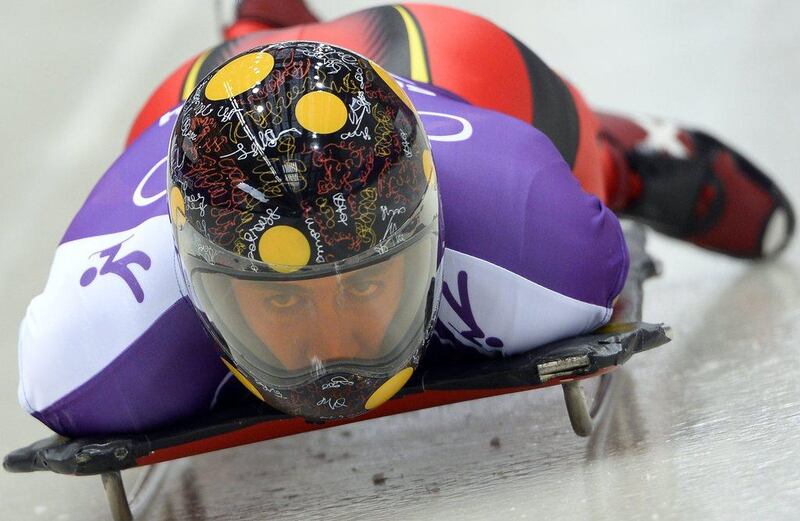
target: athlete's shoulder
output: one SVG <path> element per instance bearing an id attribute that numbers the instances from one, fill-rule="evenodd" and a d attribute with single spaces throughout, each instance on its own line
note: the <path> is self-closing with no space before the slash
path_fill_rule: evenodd
<path id="1" fill-rule="evenodd" d="M 549 138 L 529 124 L 510 116 L 472 105 L 439 89 L 398 78 L 417 108 L 431 143 L 441 194 L 445 228 L 445 243 L 454 258 L 468 259 L 471 264 L 486 264 L 543 287 L 572 299 L 607 309 L 619 291 L 627 268 L 627 254 L 617 218 L 598 199 L 583 190 L 566 162 Z M 487 283 L 487 293 L 493 283 Z"/>

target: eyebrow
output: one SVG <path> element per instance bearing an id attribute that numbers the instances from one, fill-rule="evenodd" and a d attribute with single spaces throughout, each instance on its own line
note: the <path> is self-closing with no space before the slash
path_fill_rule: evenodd
<path id="1" fill-rule="evenodd" d="M 361 281 L 365 279 L 377 277 L 383 274 L 388 270 L 390 259 L 383 262 L 358 270 L 343 275 L 343 282 Z"/>
<path id="2" fill-rule="evenodd" d="M 278 286 L 272 286 L 272 285 L 264 287 L 264 291 L 270 293 L 289 293 L 295 295 L 306 295 L 313 292 L 312 291 L 300 285 L 289 282 L 283 282 Z"/>
<path id="3" fill-rule="evenodd" d="M 382 262 L 357 270 L 345 273 L 341 275 L 341 283 L 351 284 L 381 276 L 389 269 L 392 258 Z M 293 281 L 283 281 L 277 283 L 268 285 L 263 287 L 262 291 L 274 293 L 289 293 L 295 295 L 308 295 L 316 292 L 315 291 Z"/>

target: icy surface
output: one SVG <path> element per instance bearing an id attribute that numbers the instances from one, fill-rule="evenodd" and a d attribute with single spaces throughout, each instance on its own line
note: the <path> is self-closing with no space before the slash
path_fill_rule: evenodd
<path id="1" fill-rule="evenodd" d="M 146 519 L 531 519 L 563 517 L 581 519 L 797 519 L 800 502 L 800 474 L 795 463 L 800 445 L 800 361 L 795 340 L 800 334 L 800 248 L 796 241 L 777 263 L 750 264 L 713 255 L 671 240 L 653 238 L 650 251 L 664 262 L 664 276 L 647 285 L 645 319 L 673 325 L 673 343 L 635 358 L 624 368 L 615 393 L 616 405 L 598 433 L 587 441 L 571 434 L 559 389 L 512 395 L 387 418 L 193 458 L 167 485 Z M 0 28 L 12 50 L 0 54 L 4 75 L 0 134 L 5 184 L 0 212 L 3 273 L 0 351 L 8 363 L 0 365 L 0 450 L 1 454 L 50 434 L 16 405 L 16 329 L 28 301 L 42 289 L 55 245 L 96 179 L 117 155 L 136 109 L 169 70 L 216 40 L 213 6 L 194 1 L 105 3 L 84 1 L 17 4 L 0 19 Z M 704 2 L 677 1 L 656 5 L 628 0 L 607 2 L 458 1 L 461 7 L 487 15 L 534 48 L 550 64 L 572 80 L 593 104 L 611 109 L 669 116 L 701 126 L 738 146 L 777 178 L 795 202 L 800 201 L 796 168 L 800 161 L 800 105 L 796 89 L 800 79 L 800 3 L 786 1 Z M 108 511 L 99 478 L 74 478 L 47 474 L 11 475 L 0 471 L 0 519 L 107 519 Z M 311 3 L 326 17 L 379 2 L 317 2 Z"/>

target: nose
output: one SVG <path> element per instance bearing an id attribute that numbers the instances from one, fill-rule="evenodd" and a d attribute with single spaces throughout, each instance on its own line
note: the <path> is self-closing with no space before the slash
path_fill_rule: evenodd
<path id="1" fill-rule="evenodd" d="M 310 326 L 314 329 L 311 339 L 316 354 L 322 360 L 356 358 L 362 350 L 355 332 L 359 325 L 356 319 L 358 319 L 341 307 L 336 298 L 332 298 L 320 303 L 317 308 L 317 318 L 316 323 Z"/>

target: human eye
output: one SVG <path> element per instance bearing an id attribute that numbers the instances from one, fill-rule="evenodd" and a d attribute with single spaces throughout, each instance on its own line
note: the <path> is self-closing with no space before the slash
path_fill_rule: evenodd
<path id="1" fill-rule="evenodd" d="M 369 281 L 363 281 L 355 282 L 347 286 L 347 292 L 351 295 L 358 298 L 366 298 L 374 296 L 378 293 L 382 286 L 380 282 L 368 280 Z"/>
<path id="2" fill-rule="evenodd" d="M 286 311 L 299 305 L 301 299 L 298 295 L 291 293 L 277 293 L 266 297 L 265 301 L 266 305 L 271 308 L 280 311 Z"/>

